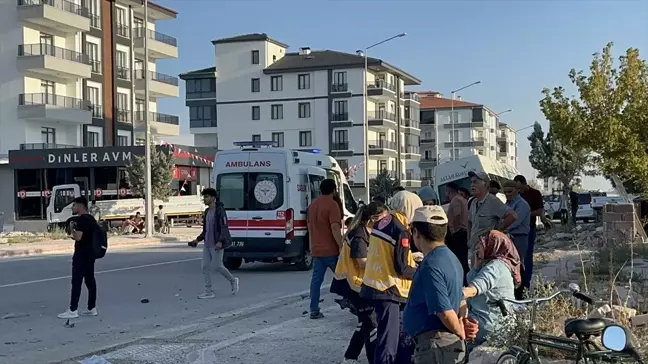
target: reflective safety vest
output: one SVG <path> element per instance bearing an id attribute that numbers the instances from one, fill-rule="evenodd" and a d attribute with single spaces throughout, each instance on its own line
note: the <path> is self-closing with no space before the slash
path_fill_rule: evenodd
<path id="1" fill-rule="evenodd" d="M 344 241 L 337 263 L 334 275 L 336 280 L 346 280 L 352 290 L 359 292 L 363 281 L 364 272 L 364 268 L 361 268 L 356 265 L 353 258 L 351 258 L 351 248 L 350 241 L 347 236 Z"/>
<path id="2" fill-rule="evenodd" d="M 363 279 L 363 284 L 376 290 L 382 292 L 394 287 L 400 297 L 407 298 L 408 296 L 412 281 L 408 279 L 402 278 L 396 273 L 394 266 L 395 245 L 403 243 L 403 239 L 407 239 L 405 242 L 409 245 L 409 235 L 407 231 L 407 219 L 400 213 L 396 212 L 387 216 L 376 222 L 372 230 L 369 240 L 368 256 Z M 407 258 L 408 264 L 413 267 L 417 267 L 410 250 Z"/>

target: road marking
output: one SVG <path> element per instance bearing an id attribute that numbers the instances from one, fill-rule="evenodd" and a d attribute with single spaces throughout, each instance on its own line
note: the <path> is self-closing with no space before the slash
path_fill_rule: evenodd
<path id="1" fill-rule="evenodd" d="M 142 265 L 120 268 L 106 270 L 100 271 L 95 272 L 95 275 L 116 272 L 132 270 L 151 267 L 161 266 L 192 261 L 197 261 L 203 258 L 191 258 L 187 259 L 163 262 Z M 58 280 L 66 279 L 70 279 L 71 275 L 66 276 L 56 277 L 29 281 L 0 285 L 0 288 L 6 288 L 34 284 L 48 282 Z"/>

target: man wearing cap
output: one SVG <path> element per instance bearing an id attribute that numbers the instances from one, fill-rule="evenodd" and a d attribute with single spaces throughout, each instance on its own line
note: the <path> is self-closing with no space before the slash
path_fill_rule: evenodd
<path id="1" fill-rule="evenodd" d="M 504 231 L 517 220 L 518 216 L 511 208 L 506 205 L 495 195 L 489 193 L 490 184 L 491 180 L 486 172 L 471 172 L 467 173 L 471 179 L 471 187 L 473 198 L 469 205 L 469 228 L 468 235 L 469 261 L 473 264 L 479 236 L 493 229 Z"/>
<path id="2" fill-rule="evenodd" d="M 455 255 L 444 243 L 448 222 L 447 216 L 440 206 L 423 206 L 416 210 L 410 226 L 414 243 L 425 256 L 415 274 L 408 301 L 403 314 L 403 326 L 407 333 L 415 339 L 416 349 L 413 357 L 415 364 L 444 363 L 463 363 L 466 353 L 465 338 L 474 338 L 478 330 L 476 321 L 467 317 L 462 291 L 464 274 L 461 264 Z"/>
<path id="3" fill-rule="evenodd" d="M 529 244 L 529 238 L 531 214 L 531 210 L 529 204 L 521 197 L 516 181 L 506 181 L 503 185 L 503 191 L 506 197 L 508 206 L 515 211 L 518 216 L 517 220 L 507 228 L 506 232 L 510 235 L 520 257 L 523 262 L 526 255 Z M 523 287 L 517 287 L 515 293 L 516 299 L 523 299 Z"/>

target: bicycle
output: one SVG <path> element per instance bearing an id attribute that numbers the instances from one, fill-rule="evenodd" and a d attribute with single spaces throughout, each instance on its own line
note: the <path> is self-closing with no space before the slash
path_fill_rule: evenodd
<path id="1" fill-rule="evenodd" d="M 509 314 L 504 301 L 519 305 L 531 305 L 531 323 L 526 340 L 527 349 L 516 346 L 511 347 L 498 358 L 497 364 L 542 364 L 538 352 L 538 347 L 550 348 L 576 355 L 575 363 L 614 363 L 621 362 L 625 359 L 633 359 L 637 362 L 643 363 L 642 359 L 636 348 L 634 339 L 630 331 L 625 327 L 613 324 L 610 320 L 599 318 L 571 318 L 566 320 L 564 329 L 565 337 L 550 335 L 536 332 L 536 310 L 538 305 L 551 300 L 562 294 L 569 294 L 575 298 L 590 305 L 594 305 L 596 301 L 588 295 L 580 291 L 579 285 L 571 283 L 568 289 L 559 290 L 550 296 L 525 300 L 505 299 L 498 300 L 496 303 L 505 317 Z M 600 347 L 593 339 L 601 337 L 604 348 Z"/>

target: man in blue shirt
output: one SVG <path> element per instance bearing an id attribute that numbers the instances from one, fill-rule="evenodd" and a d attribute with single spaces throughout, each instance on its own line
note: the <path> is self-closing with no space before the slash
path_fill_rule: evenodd
<path id="1" fill-rule="evenodd" d="M 413 359 L 416 364 L 463 363 L 466 353 L 465 338 L 474 338 L 477 332 L 476 321 L 467 319 L 462 290 L 463 280 L 463 268 L 454 254 L 444 243 L 448 221 L 446 214 L 440 206 L 424 206 L 417 209 L 411 223 L 411 233 L 415 244 L 425 257 L 420 264 L 414 277 L 408 301 L 403 314 L 403 326 L 407 333 L 415 339 L 416 347 Z"/>

